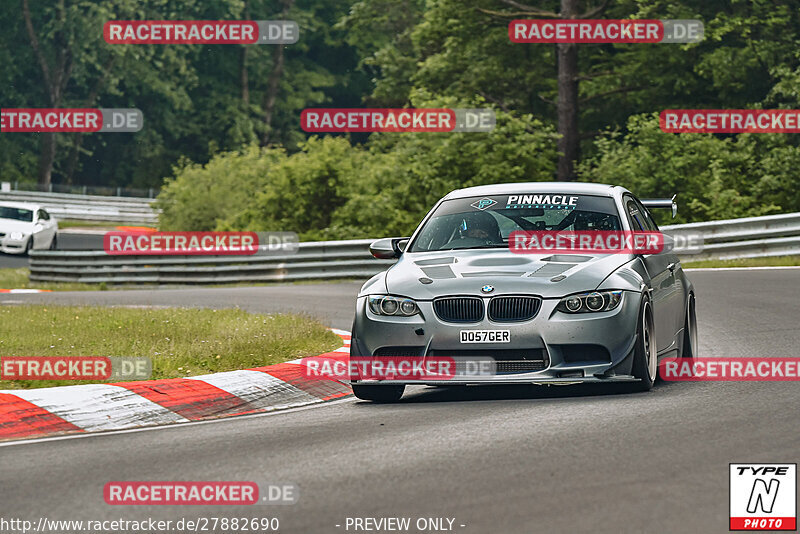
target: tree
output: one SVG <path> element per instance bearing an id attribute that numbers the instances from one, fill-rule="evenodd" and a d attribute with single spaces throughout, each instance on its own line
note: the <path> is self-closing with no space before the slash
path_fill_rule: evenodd
<path id="1" fill-rule="evenodd" d="M 29 0 L 21 0 L 21 17 L 24 22 L 25 35 L 42 81 L 32 95 L 31 107 L 50 107 L 55 108 L 73 106 L 94 107 L 101 96 L 117 91 L 125 75 L 135 71 L 149 70 L 153 73 L 158 72 L 157 57 L 162 54 L 152 47 L 117 46 L 105 44 L 102 33 L 103 23 L 118 17 L 131 18 L 146 11 L 159 2 L 140 2 L 136 0 L 116 0 L 102 4 L 97 4 L 59 0 L 52 6 L 35 2 L 33 12 Z M 41 145 L 39 160 L 38 183 L 46 188 L 51 182 L 57 157 L 59 136 L 54 133 L 40 133 Z M 71 180 L 77 167 L 77 161 L 82 149 L 83 135 L 77 134 L 72 137 L 73 142 L 64 173 L 67 180 Z M 181 58 L 181 52 L 168 51 L 162 55 L 174 58 Z M 19 63 L 27 60 L 23 54 L 15 58 Z M 195 0 L 183 0 L 176 7 L 191 3 Z"/>
<path id="2" fill-rule="evenodd" d="M 70 80 L 71 73 L 74 66 L 72 52 L 67 34 L 66 13 L 64 0 L 58 0 L 55 9 L 53 24 L 52 56 L 54 56 L 52 63 L 47 58 L 34 28 L 28 0 L 22 0 L 22 11 L 30 44 L 40 68 L 48 104 L 52 108 L 57 108 L 61 105 L 64 91 Z M 41 150 L 39 164 L 39 184 L 43 186 L 49 186 L 51 181 L 51 174 L 56 152 L 56 134 L 51 132 L 41 133 Z"/>

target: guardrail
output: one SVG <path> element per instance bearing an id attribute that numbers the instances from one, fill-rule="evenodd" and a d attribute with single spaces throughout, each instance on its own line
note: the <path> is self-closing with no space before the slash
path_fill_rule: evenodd
<path id="1" fill-rule="evenodd" d="M 296 253 L 280 255 L 230 256 L 111 256 L 99 251 L 32 251 L 30 280 L 39 281 L 102 283 L 201 284 L 239 282 L 257 282 L 351 278 L 367 278 L 393 265 L 393 260 L 376 260 L 368 253 L 368 246 L 374 239 L 300 243 Z M 800 213 L 772 216 L 667 226 L 661 230 L 699 232 L 705 240 L 703 253 L 680 256 L 685 260 L 726 259 L 800 254 Z"/>
<path id="2" fill-rule="evenodd" d="M 680 255 L 681 259 L 689 261 L 708 260 L 706 259 L 719 260 L 794 255 L 800 254 L 800 212 L 775 215 L 665 226 L 660 229 L 667 233 L 671 231 L 689 231 L 702 234 L 704 243 L 703 250 L 698 254 Z"/>
<path id="3" fill-rule="evenodd" d="M 148 198 L 155 198 L 160 190 L 159 188 L 134 188 L 118 186 L 94 185 L 68 184 L 58 184 L 50 183 L 46 185 L 36 183 L 13 181 L 15 182 L 0 181 L 0 191 L 4 192 L 15 191 L 61 193 L 84 195 Z"/>
<path id="4" fill-rule="evenodd" d="M 31 251 L 30 281 L 61 281 L 95 283 L 208 284 L 213 283 L 280 281 L 347 278 L 367 278 L 392 265 L 394 260 L 375 260 L 367 251 L 372 239 L 300 243 L 297 252 L 291 254 L 260 256 L 111 256 L 99 251 Z"/>
<path id="5" fill-rule="evenodd" d="M 19 191 L 0 192 L 0 201 L 21 202 L 27 202 L 41 205 L 59 220 L 81 220 L 99 222 L 119 222 L 132 224 L 153 225 L 157 223 L 158 213 L 150 206 L 154 199 L 131 197 L 117 197 Z"/>

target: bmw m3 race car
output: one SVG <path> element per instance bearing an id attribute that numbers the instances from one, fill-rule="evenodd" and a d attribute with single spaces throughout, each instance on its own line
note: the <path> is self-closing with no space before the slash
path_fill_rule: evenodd
<path id="1" fill-rule="evenodd" d="M 25 254 L 34 249 L 55 249 L 57 245 L 58 222 L 42 206 L 35 204 L 12 202 L 0 202 L 0 252 L 10 254 Z"/>
<path id="2" fill-rule="evenodd" d="M 376 258 L 397 258 L 396 264 L 367 281 L 358 294 L 351 346 L 351 384 L 356 397 L 379 402 L 398 401 L 408 384 L 429 385 L 624 383 L 632 390 L 650 390 L 656 378 L 658 359 L 666 357 L 694 358 L 697 348 L 695 293 L 676 255 L 670 251 L 670 238 L 661 234 L 646 206 L 678 209 L 672 199 L 641 201 L 623 187 L 596 184 L 543 182 L 488 185 L 452 191 L 433 207 L 410 238 L 388 238 L 374 242 L 369 249 Z M 578 234 L 593 236 L 647 234 L 663 236 L 662 247 L 646 249 L 628 247 L 561 250 L 562 243 L 573 243 Z M 425 371 L 415 375 L 400 373 L 379 375 L 363 372 L 365 361 L 377 365 L 397 360 Z M 551 237 L 556 247 L 520 247 L 520 236 Z M 425 363 L 451 361 L 456 367 L 446 372 Z"/>

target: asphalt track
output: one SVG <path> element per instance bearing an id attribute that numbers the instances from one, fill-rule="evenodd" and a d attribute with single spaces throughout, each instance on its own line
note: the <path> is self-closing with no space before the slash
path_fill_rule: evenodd
<path id="1" fill-rule="evenodd" d="M 592 532 L 728 532 L 728 462 L 798 462 L 800 455 L 800 383 L 747 383 L 665 383 L 644 394 L 621 394 L 613 390 L 531 387 L 454 390 L 415 388 L 397 405 L 376 405 L 350 400 L 310 409 L 166 428 L 0 446 L 0 517 L 29 519 L 120 519 L 224 517 L 280 517 L 280 532 L 318 533 L 355 532 L 345 529 L 346 517 L 455 517 L 454 531 L 470 533 Z M 689 273 L 697 288 L 701 354 L 705 356 L 797 356 L 800 343 L 800 269 Z M 13 301 L 139 305 L 235 306 L 265 312 L 303 308 L 334 326 L 349 328 L 355 284 L 289 285 L 246 288 L 13 295 Z M 217 507 L 126 507 L 105 505 L 102 494 L 104 483 L 116 480 L 246 480 L 296 483 L 301 490 L 298 504 L 285 506 Z"/>

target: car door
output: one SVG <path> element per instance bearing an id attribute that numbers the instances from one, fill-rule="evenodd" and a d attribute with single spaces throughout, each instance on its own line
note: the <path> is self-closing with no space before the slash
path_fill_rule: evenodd
<path id="1" fill-rule="evenodd" d="M 47 239 L 48 246 L 52 241 L 55 237 L 57 232 L 57 222 L 45 209 L 41 209 L 42 212 L 47 224 L 47 231 L 48 241 Z"/>
<path id="2" fill-rule="evenodd" d="M 671 334 L 671 340 L 677 342 L 677 334 L 679 330 L 683 328 L 683 324 L 685 305 L 685 289 L 680 275 L 681 267 L 679 256 L 670 251 L 665 251 L 658 254 L 667 260 L 667 265 L 670 275 L 666 282 L 667 282 L 665 299 L 667 312 L 663 318 L 664 326 Z M 661 232 L 648 209 L 636 198 L 637 204 L 644 218 L 643 222 L 647 224 L 649 230 L 657 232 Z"/>
<path id="3" fill-rule="evenodd" d="M 42 248 L 48 247 L 54 234 L 54 223 L 47 212 L 43 209 L 37 209 L 37 217 L 36 226 L 40 230 L 34 233 L 34 243 L 37 247 Z"/>
<path id="4" fill-rule="evenodd" d="M 656 334 L 656 342 L 657 352 L 661 352 L 670 348 L 674 339 L 674 327 L 672 294 L 674 290 L 675 281 L 674 270 L 676 266 L 677 258 L 670 254 L 661 253 L 659 254 L 644 254 L 640 255 L 650 279 L 651 294 Z M 644 207 L 631 195 L 624 195 L 623 201 L 626 217 L 633 232 L 656 231 L 654 222 L 652 228 L 648 219 L 645 215 Z"/>

